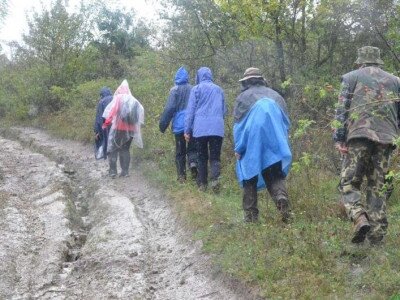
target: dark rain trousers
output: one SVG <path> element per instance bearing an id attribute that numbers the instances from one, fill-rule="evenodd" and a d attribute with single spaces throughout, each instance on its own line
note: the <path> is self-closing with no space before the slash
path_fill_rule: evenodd
<path id="1" fill-rule="evenodd" d="M 179 178 L 186 178 L 186 156 L 190 167 L 197 167 L 197 151 L 194 137 L 193 139 L 192 137 L 188 143 L 185 139 L 183 133 L 179 134 L 175 134 L 175 138 L 176 154 L 175 159 L 178 177 Z"/>
<path id="2" fill-rule="evenodd" d="M 117 161 L 119 156 L 121 171 L 122 174 L 128 174 L 130 163 L 131 158 L 130 157 L 130 147 L 132 142 L 132 138 L 129 140 L 124 144 L 123 145 L 112 152 L 110 152 L 108 156 L 109 158 L 109 164 L 110 168 L 109 171 L 110 175 L 115 174 L 116 176 L 117 172 Z"/>
<path id="3" fill-rule="evenodd" d="M 219 136 L 203 136 L 201 137 L 197 137 L 195 142 L 197 150 L 198 158 L 198 171 L 197 184 L 200 186 L 207 186 L 208 182 L 208 159 L 210 163 L 210 177 L 212 181 L 218 180 L 221 173 L 221 162 L 220 160 L 223 138 Z"/>
<path id="4" fill-rule="evenodd" d="M 278 210 L 282 211 L 282 203 L 289 205 L 288 199 L 288 195 L 286 186 L 286 182 L 284 174 L 281 168 L 281 162 L 278 162 L 267 168 L 262 171 L 262 175 L 267 185 L 267 189 Z M 259 211 L 257 207 L 257 189 L 258 175 L 248 180 L 243 180 L 243 207 L 245 214 L 245 218 L 249 218 L 249 221 L 254 221 L 258 219 L 258 215 Z"/>

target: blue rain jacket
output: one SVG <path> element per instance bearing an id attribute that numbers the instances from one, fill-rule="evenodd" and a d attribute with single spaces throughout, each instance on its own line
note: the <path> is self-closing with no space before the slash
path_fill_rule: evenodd
<path id="1" fill-rule="evenodd" d="M 95 140 L 94 150 L 96 159 L 102 159 L 100 158 L 107 159 L 107 145 L 108 131 L 102 129 L 102 127 L 104 120 L 102 116 L 105 109 L 107 105 L 111 102 L 113 98 L 112 92 L 108 87 L 103 87 L 100 91 L 100 99 L 98 103 L 96 111 L 96 114 L 93 131 L 99 135 L 97 140 Z"/>
<path id="2" fill-rule="evenodd" d="M 211 136 L 224 136 L 224 117 L 226 110 L 224 95 L 223 89 L 213 83 L 212 73 L 210 69 L 206 67 L 202 67 L 197 71 L 196 86 L 194 86 L 190 94 L 185 120 L 185 133 L 190 134 L 194 137 Z"/>
<path id="3" fill-rule="evenodd" d="M 170 91 L 169 97 L 166 104 L 165 108 L 161 116 L 159 124 L 159 128 L 162 133 L 164 133 L 172 119 L 172 130 L 174 134 L 182 134 L 184 131 L 184 121 L 186 109 L 188 101 L 192 87 L 189 83 L 189 75 L 187 71 L 183 66 L 177 70 L 175 77 L 175 85 Z"/>
<path id="4" fill-rule="evenodd" d="M 103 87 L 100 92 L 100 99 L 98 103 L 96 111 L 96 115 L 94 125 L 94 132 L 99 133 L 103 132 L 102 131 L 103 120 L 102 116 L 105 108 L 111 101 L 114 98 L 110 89 L 106 87 Z"/>
<path id="5" fill-rule="evenodd" d="M 242 186 L 244 180 L 248 180 L 258 175 L 257 189 L 265 188 L 266 184 L 262 176 L 262 171 L 275 163 L 281 161 L 283 174 L 287 175 L 290 169 L 292 160 L 292 156 L 288 140 L 288 133 L 290 126 L 290 121 L 284 112 L 274 100 L 267 98 L 262 98 L 256 102 L 240 122 L 234 124 L 234 151 L 241 154 L 241 159 L 236 161 L 236 171 L 238 180 Z"/>

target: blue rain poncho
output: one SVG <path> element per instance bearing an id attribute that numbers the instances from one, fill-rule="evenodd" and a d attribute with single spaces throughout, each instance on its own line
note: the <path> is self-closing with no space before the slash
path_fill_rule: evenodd
<path id="1" fill-rule="evenodd" d="M 241 159 L 237 160 L 236 167 L 237 178 L 242 186 L 244 180 L 248 180 L 258 175 L 257 189 L 265 188 L 266 184 L 261 174 L 263 170 L 280 161 L 282 162 L 282 172 L 287 175 L 291 167 L 292 157 L 288 140 L 288 133 L 290 126 L 290 121 L 278 104 L 274 100 L 267 98 L 262 98 L 256 102 L 242 119 L 234 125 L 234 152 L 241 154 Z"/>

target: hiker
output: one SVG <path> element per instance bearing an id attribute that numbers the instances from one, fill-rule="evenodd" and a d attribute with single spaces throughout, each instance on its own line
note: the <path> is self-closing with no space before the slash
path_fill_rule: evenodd
<path id="1" fill-rule="evenodd" d="M 283 222 L 288 222 L 290 215 L 290 206 L 286 184 L 286 178 L 291 166 L 292 157 L 288 139 L 288 133 L 290 125 L 285 100 L 275 91 L 267 86 L 267 82 L 258 68 L 250 67 L 244 73 L 244 77 L 238 81 L 242 84 L 242 90 L 236 100 L 234 108 L 234 151 L 237 159 L 236 166 L 237 179 L 243 188 L 243 206 L 245 222 L 257 222 L 259 213 L 257 206 L 257 191 L 266 187 L 277 208 L 281 213 Z"/>
<path id="2" fill-rule="evenodd" d="M 198 156 L 198 170 L 197 183 L 200 190 L 205 191 L 208 185 L 208 160 L 209 160 L 211 172 L 211 186 L 213 191 L 218 193 L 220 188 L 219 178 L 221 173 L 221 165 L 220 158 L 222 145 L 224 134 L 224 117 L 226 110 L 224 92 L 219 86 L 213 83 L 213 78 L 211 70 L 207 67 L 201 67 L 197 72 L 196 81 L 196 85 L 192 88 L 185 117 L 185 123 L 184 134 L 186 141 L 190 141 L 194 137 Z"/>
<path id="3" fill-rule="evenodd" d="M 143 148 L 143 145 L 141 133 L 141 126 L 144 122 L 144 109 L 137 99 L 133 97 L 129 88 L 128 82 L 124 80 L 114 93 L 113 99 L 109 104 L 104 111 L 103 116 L 105 120 L 102 128 L 109 128 L 108 143 L 107 150 L 109 158 L 109 175 L 114 179 L 117 175 L 117 161 L 119 156 L 121 170 L 120 177 L 124 177 L 129 176 L 130 156 L 130 146 L 133 141 L 139 148 Z"/>
<path id="4" fill-rule="evenodd" d="M 358 49 L 358 57 L 355 63 L 357 69 L 342 76 L 341 88 L 338 106 L 336 110 L 334 134 L 335 147 L 341 154 L 347 156 L 342 167 L 340 182 L 341 195 L 348 217 L 354 223 L 352 243 L 361 243 L 367 238 L 372 245 L 381 243 L 386 233 L 388 225 L 386 213 L 386 198 L 384 188 L 385 176 L 387 172 L 394 147 L 394 141 L 398 136 L 399 107 L 398 98 L 400 91 L 400 78 L 383 71 L 380 66 L 384 64 L 380 57 L 380 48 L 366 46 Z M 362 193 L 360 188 L 365 175 L 367 179 L 366 204 L 362 203 Z"/>
<path id="5" fill-rule="evenodd" d="M 111 102 L 113 97 L 112 92 L 108 87 L 103 87 L 100 91 L 100 99 L 98 102 L 96 110 L 96 115 L 94 124 L 95 144 L 95 155 L 96 159 L 102 159 L 100 158 L 107 159 L 107 131 L 102 129 L 102 127 L 104 120 L 102 116 L 105 108 Z"/>
<path id="6" fill-rule="evenodd" d="M 190 139 L 187 143 L 184 137 L 184 121 L 186 109 L 192 87 L 189 83 L 189 75 L 187 71 L 184 67 L 180 67 L 177 71 L 175 77 L 175 86 L 171 88 L 167 102 L 159 122 L 159 128 L 162 133 L 164 133 L 172 120 L 172 131 L 175 137 L 175 159 L 178 177 L 178 181 L 182 183 L 186 180 L 186 156 L 187 156 L 192 179 L 197 179 L 197 155 L 195 142 L 194 138 Z"/>

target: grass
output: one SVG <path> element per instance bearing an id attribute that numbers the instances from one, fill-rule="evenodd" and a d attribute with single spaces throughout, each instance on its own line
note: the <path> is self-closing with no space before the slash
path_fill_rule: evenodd
<path id="1" fill-rule="evenodd" d="M 160 159 L 161 172 L 155 172 L 153 167 L 146 167 L 145 174 L 164 187 L 174 199 L 180 215 L 193 229 L 195 238 L 203 240 L 204 250 L 211 254 L 216 265 L 227 273 L 259 289 L 263 297 L 275 299 L 318 299 L 323 298 L 346 299 L 360 298 L 367 299 L 387 299 L 400 294 L 400 264 L 398 258 L 400 243 L 398 236 L 400 227 L 397 221 L 400 213 L 400 206 L 396 201 L 398 194 L 394 194 L 389 202 L 389 232 L 384 245 L 372 247 L 367 244 L 358 246 L 350 243 L 351 223 L 341 215 L 337 204 L 339 196 L 336 188 L 338 177 L 322 170 L 308 170 L 313 176 L 304 176 L 304 171 L 298 174 L 292 173 L 288 180 L 289 191 L 293 209 L 293 221 L 287 225 L 281 222 L 279 215 L 265 191 L 259 193 L 261 219 L 258 224 L 246 224 L 242 222 L 241 193 L 237 183 L 232 181 L 232 172 L 225 167 L 222 181 L 223 187 L 221 195 L 214 195 L 210 192 L 200 194 L 193 183 L 177 184 L 174 175 L 174 164 L 172 156 Z"/>

